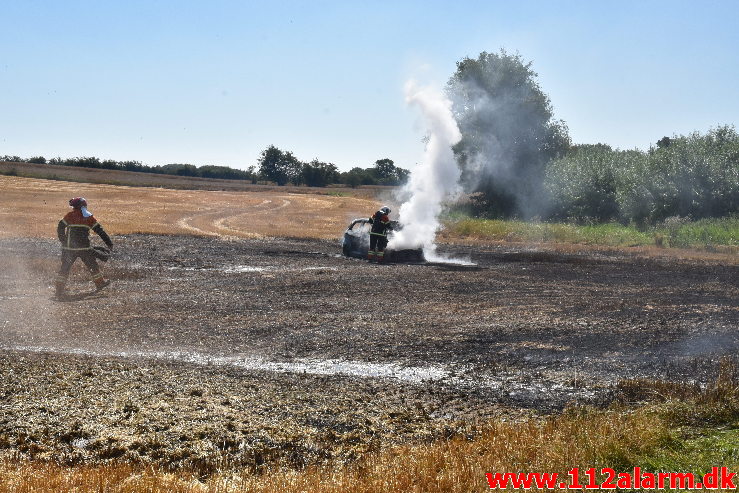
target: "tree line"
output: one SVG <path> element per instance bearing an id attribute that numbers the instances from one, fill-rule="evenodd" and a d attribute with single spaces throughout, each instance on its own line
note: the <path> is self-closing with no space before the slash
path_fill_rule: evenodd
<path id="1" fill-rule="evenodd" d="M 572 144 L 566 123 L 554 118 L 551 102 L 538 83 L 530 62 L 502 50 L 498 53 L 483 52 L 476 59 L 466 58 L 460 61 L 446 88 L 462 137 L 454 150 L 470 200 L 458 206 L 474 216 L 493 218 L 533 218 L 587 222 L 653 223 L 677 216 L 695 219 L 727 216 L 739 213 L 739 136 L 733 126 L 726 125 L 701 133 L 663 137 L 646 151 L 614 149 L 605 144 L 579 145 Z"/>
<path id="2" fill-rule="evenodd" d="M 372 167 L 364 169 L 356 166 L 347 172 L 339 172 L 336 165 L 315 159 L 309 162 L 302 162 L 289 151 L 280 150 L 275 145 L 271 145 L 260 154 L 256 171 L 260 176 L 279 185 L 291 184 L 322 187 L 331 184 L 343 184 L 353 187 L 364 185 L 384 185 L 395 186 L 403 184 L 407 179 L 409 171 L 396 166 L 392 160 L 387 158 L 377 160 Z"/>
<path id="3" fill-rule="evenodd" d="M 552 161 L 545 171 L 544 184 L 550 200 L 549 217 L 580 222 L 634 222 L 638 224 L 656 223 L 671 217 L 689 217 L 693 219 L 728 216 L 739 213 L 739 135 L 732 126 L 720 126 L 703 134 L 698 132 L 662 138 L 647 151 L 635 150 L 622 151 L 603 144 L 574 146 L 563 156 Z"/>
<path id="4" fill-rule="evenodd" d="M 0 156 L 0 161 L 29 163 L 128 171 L 182 176 L 236 180 L 247 180 L 253 183 L 272 182 L 281 185 L 291 184 L 319 187 L 335 184 L 341 184 L 353 187 L 364 185 L 384 185 L 395 186 L 403 184 L 409 175 L 409 171 L 396 166 L 392 160 L 387 158 L 377 160 L 372 166 L 367 168 L 355 167 L 347 172 L 340 172 L 336 165 L 315 159 L 309 162 L 302 162 L 289 151 L 283 151 L 272 144 L 261 153 L 257 163 L 244 170 L 223 166 L 208 165 L 198 166 L 190 164 L 171 164 L 151 166 L 135 161 L 102 160 L 96 157 L 53 158 L 48 160 L 41 155 L 25 159 L 18 156 Z"/>

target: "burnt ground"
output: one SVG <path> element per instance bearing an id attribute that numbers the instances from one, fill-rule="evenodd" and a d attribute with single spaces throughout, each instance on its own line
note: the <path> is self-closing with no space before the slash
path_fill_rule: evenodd
<path id="1" fill-rule="evenodd" d="M 71 297 L 63 302 L 53 300 L 52 282 L 58 263 L 58 244 L 48 240 L 0 239 L 0 452 L 69 463 L 118 459 L 211 469 L 228 463 L 255 467 L 276 460 L 298 465 L 329 458 L 350 459 L 383 446 L 472 432 L 476 421 L 492 416 L 516 417 L 552 412 L 574 403 L 605 405 L 613 399 L 618 380 L 640 378 L 706 383 L 715 378 L 719 360 L 739 355 L 739 266 L 588 251 L 567 254 L 517 246 L 443 247 L 441 251 L 477 264 L 376 265 L 340 256 L 339 242 L 304 240 L 224 240 L 186 236 L 129 235 L 116 237 L 116 252 L 106 269 L 115 284 L 100 293 L 90 293 L 91 282 L 79 264 L 70 282 Z"/>

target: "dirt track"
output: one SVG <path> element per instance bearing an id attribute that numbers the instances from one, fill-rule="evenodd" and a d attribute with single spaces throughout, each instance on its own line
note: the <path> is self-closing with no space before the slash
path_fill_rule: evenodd
<path id="1" fill-rule="evenodd" d="M 446 247 L 450 254 L 471 260 L 478 265 L 373 265 L 339 256 L 339 243 L 319 240 L 218 239 L 209 237 L 128 235 L 116 237 L 116 253 L 107 270 L 115 282 L 110 290 L 62 303 L 52 301 L 51 279 L 57 266 L 58 245 L 52 240 L 0 239 L 3 266 L 0 287 L 1 338 L 0 447 L 28 455 L 73 461 L 118 458 L 195 466 L 227 460 L 254 466 L 276 459 L 298 464 L 331 456 L 350 458 L 375 447 L 464 431 L 479 417 L 556 410 L 570 402 L 608 403 L 618 379 L 641 377 L 703 382 L 713 379 L 719 358 L 739 354 L 739 267 L 712 263 L 631 257 L 627 254 L 559 253 L 513 247 Z M 73 289 L 89 290 L 88 278 L 80 266 L 72 282 Z"/>

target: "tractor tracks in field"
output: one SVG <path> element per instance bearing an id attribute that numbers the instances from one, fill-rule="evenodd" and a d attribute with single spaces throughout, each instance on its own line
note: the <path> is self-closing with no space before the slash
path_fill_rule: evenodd
<path id="1" fill-rule="evenodd" d="M 250 215 L 256 219 L 255 224 L 263 223 L 262 217 L 269 216 L 291 205 L 291 200 L 280 197 L 276 199 L 266 199 L 257 205 L 235 208 L 231 207 L 203 212 L 183 217 L 177 221 L 177 226 L 187 232 L 202 236 L 225 237 L 260 238 L 265 235 L 232 226 L 237 220 Z M 275 204 L 276 200 L 282 203 Z"/>

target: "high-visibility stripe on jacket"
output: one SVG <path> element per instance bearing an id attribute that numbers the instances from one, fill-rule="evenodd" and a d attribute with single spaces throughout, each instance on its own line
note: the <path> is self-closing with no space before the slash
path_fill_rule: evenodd
<path id="1" fill-rule="evenodd" d="M 369 221 L 372 226 L 370 234 L 382 236 L 386 236 L 388 231 L 390 228 L 390 221 L 388 216 L 380 211 L 377 211 L 373 216 L 369 218 Z"/>
<path id="2" fill-rule="evenodd" d="M 89 234 L 91 230 L 98 234 L 108 247 L 112 247 L 112 242 L 107 234 L 99 223 L 95 220 L 94 216 L 84 217 L 80 209 L 76 208 L 67 214 L 59 222 L 57 228 L 57 232 L 59 240 L 62 244 L 62 248 L 66 250 L 88 250 L 92 248 L 90 244 Z"/>

